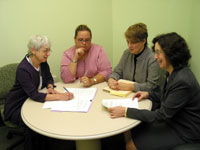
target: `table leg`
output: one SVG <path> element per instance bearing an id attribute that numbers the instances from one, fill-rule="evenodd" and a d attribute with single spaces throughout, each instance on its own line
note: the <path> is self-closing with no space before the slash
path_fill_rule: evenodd
<path id="1" fill-rule="evenodd" d="M 76 149 L 79 150 L 101 150 L 101 144 L 100 140 L 96 139 L 98 140 L 77 140 L 76 143 Z"/>

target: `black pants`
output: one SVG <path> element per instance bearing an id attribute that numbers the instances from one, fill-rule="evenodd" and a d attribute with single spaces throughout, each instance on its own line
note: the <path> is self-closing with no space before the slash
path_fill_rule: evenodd
<path id="1" fill-rule="evenodd" d="M 185 143 L 177 134 L 174 130 L 164 123 L 153 123 L 155 124 L 149 123 L 141 123 L 141 124 L 131 130 L 132 136 L 132 138 L 137 149 L 138 150 L 168 150 L 172 148 L 177 145 L 179 145 Z"/>
<path id="2" fill-rule="evenodd" d="M 0 115 L 0 127 L 3 126 L 4 126 L 3 119 L 2 121 L 1 112 Z"/>
<path id="3" fill-rule="evenodd" d="M 120 134 L 106 138 L 101 139 L 101 146 L 102 148 L 100 149 L 105 150 L 126 150 L 124 135 L 123 133 L 121 134 Z"/>
<path id="4" fill-rule="evenodd" d="M 131 130 L 132 138 L 137 150 L 168 150 L 178 145 L 185 143 L 177 134 L 176 132 L 164 123 L 158 123 L 154 124 L 148 123 L 141 123 L 141 124 Z M 119 150 L 125 150 L 125 143 L 124 134 L 121 134 L 107 138 L 102 139 L 101 142 L 102 146 L 102 150 L 108 150 L 112 149 Z"/>

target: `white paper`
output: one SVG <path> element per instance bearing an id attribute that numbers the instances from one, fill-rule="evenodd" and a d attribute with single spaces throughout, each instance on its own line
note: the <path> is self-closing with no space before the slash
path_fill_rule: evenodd
<path id="1" fill-rule="evenodd" d="M 49 101 L 44 103 L 43 108 L 44 109 L 48 108 L 52 110 L 53 111 L 67 111 L 84 112 L 88 112 L 94 98 L 97 90 L 97 88 L 67 88 L 68 91 L 74 94 L 74 98 L 72 100 L 64 101 Z"/>
<path id="2" fill-rule="evenodd" d="M 126 98 L 128 99 L 103 99 L 102 101 L 102 105 L 108 108 L 119 106 L 127 107 L 132 108 L 138 108 L 138 98 L 136 98 L 133 100 L 130 98 Z"/>

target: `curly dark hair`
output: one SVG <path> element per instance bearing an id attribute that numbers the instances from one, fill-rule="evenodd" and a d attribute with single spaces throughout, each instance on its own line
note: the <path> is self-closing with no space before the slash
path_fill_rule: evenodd
<path id="1" fill-rule="evenodd" d="M 164 34 L 155 37 L 152 42 L 154 44 L 152 48 L 155 52 L 154 47 L 155 49 L 155 43 L 158 42 L 158 43 L 161 47 L 165 54 L 166 58 L 173 67 L 175 69 L 180 69 L 184 67 L 188 66 L 188 62 L 191 57 L 190 51 L 186 42 L 182 37 L 175 32 L 170 33 Z"/>

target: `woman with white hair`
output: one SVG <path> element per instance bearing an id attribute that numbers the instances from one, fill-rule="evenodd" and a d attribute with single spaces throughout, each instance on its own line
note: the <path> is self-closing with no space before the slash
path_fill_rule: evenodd
<path id="1" fill-rule="evenodd" d="M 50 42 L 46 36 L 35 35 L 31 37 L 31 38 L 28 44 L 28 53 L 25 57 L 20 63 L 17 69 L 16 74 L 16 78 L 15 83 L 8 95 L 5 102 L 5 112 L 4 110 L 5 117 L 5 121 L 10 121 L 15 124 L 24 128 L 25 130 L 25 142 L 24 149 L 28 150 L 37 149 L 48 149 L 43 139 L 46 141 L 46 137 L 42 137 L 42 136 L 30 130 L 24 123 L 22 119 L 20 114 L 22 105 L 29 97 L 33 100 L 38 102 L 42 102 L 54 100 L 68 100 L 73 98 L 73 93 L 60 93 L 54 90 L 54 83 L 47 60 L 50 54 L 50 49 L 51 45 Z M 47 88 L 47 93 L 42 93 L 38 91 L 41 89 L 45 87 Z"/>

